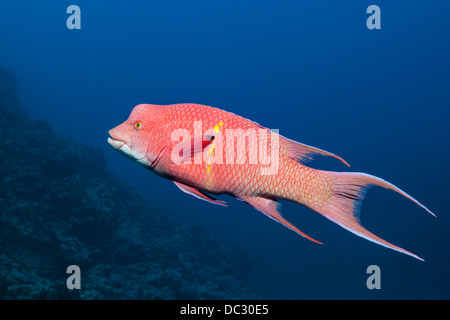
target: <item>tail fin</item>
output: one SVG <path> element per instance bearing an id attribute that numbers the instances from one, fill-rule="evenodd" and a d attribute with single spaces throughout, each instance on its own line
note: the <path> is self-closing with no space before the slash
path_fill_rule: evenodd
<path id="1" fill-rule="evenodd" d="M 379 186 L 393 190 L 404 196 L 420 206 L 434 216 L 432 212 L 412 197 L 392 184 L 380 178 L 370 175 L 362 173 L 337 172 L 333 172 L 335 179 L 334 188 L 331 196 L 323 206 L 315 210 L 334 222 L 351 232 L 370 241 L 374 242 L 381 245 L 406 254 L 423 261 L 420 257 L 388 242 L 371 233 L 362 226 L 359 219 L 361 202 L 368 188 L 374 185 Z"/>

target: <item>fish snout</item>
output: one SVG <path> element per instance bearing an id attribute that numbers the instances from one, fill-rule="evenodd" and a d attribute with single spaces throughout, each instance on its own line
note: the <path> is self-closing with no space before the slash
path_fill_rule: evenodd
<path id="1" fill-rule="evenodd" d="M 141 163 L 146 163 L 145 156 L 146 158 L 146 148 L 141 148 L 142 143 L 140 144 L 138 143 L 142 141 L 137 140 L 136 133 L 133 137 L 134 128 L 130 133 L 130 125 L 126 122 L 108 131 L 109 135 L 107 140 L 108 144 L 114 149 L 126 157 L 134 161 Z"/>
<path id="2" fill-rule="evenodd" d="M 114 148 L 116 150 L 118 150 L 123 147 L 126 143 L 122 138 L 119 129 L 118 131 L 118 127 L 116 127 L 108 131 L 109 136 L 107 140 L 110 146 Z"/>

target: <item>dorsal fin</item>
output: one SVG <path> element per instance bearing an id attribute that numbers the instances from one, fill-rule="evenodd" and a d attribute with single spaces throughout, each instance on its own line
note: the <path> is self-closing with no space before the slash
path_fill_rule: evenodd
<path id="1" fill-rule="evenodd" d="M 309 161 L 313 160 L 315 155 L 321 155 L 330 156 L 335 158 L 341 161 L 346 165 L 350 167 L 350 166 L 345 160 L 338 156 L 334 154 L 321 149 L 317 148 L 297 142 L 284 137 L 280 135 L 280 144 L 288 154 L 292 158 L 302 163 L 305 163 Z"/>

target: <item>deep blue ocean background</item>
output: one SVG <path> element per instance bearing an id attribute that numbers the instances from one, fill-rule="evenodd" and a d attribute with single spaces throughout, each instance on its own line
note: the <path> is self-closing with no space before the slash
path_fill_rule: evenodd
<path id="1" fill-rule="evenodd" d="M 0 3 L 0 65 L 15 72 L 20 102 L 33 118 L 48 121 L 55 133 L 103 149 L 109 170 L 130 184 L 151 203 L 163 207 L 166 214 L 181 224 L 197 224 L 225 246 L 238 246 L 251 255 L 253 262 L 247 285 L 264 299 L 450 299 L 450 207 L 449 203 L 450 115 L 450 3 L 446 1 L 219 1 L 215 0 L 89 1 L 6 1 Z M 338 154 L 351 164 L 350 171 L 370 173 L 396 184 L 436 213 L 437 219 L 398 194 L 381 188 L 371 188 L 363 202 L 361 218 L 365 227 L 379 236 L 424 258 L 423 262 L 374 244 L 350 233 L 309 209 L 292 203 L 282 202 L 284 217 L 323 245 L 312 243 L 264 216 L 244 203 L 225 196 L 220 197 L 230 204 L 229 208 L 214 206 L 182 193 L 169 181 L 152 174 L 114 151 L 106 142 L 108 130 L 125 120 L 134 106 L 141 103 L 170 104 L 183 102 L 199 103 L 219 107 L 251 119 L 292 139 Z M 81 10 L 81 31 L 66 28 L 67 6 L 77 4 Z M 368 30 L 366 8 L 372 4 L 381 7 L 381 30 Z M 366 286 L 368 265 L 378 265 L 381 270 L 381 290 L 369 290 Z M 334 159 L 319 158 L 310 165 L 325 170 L 346 171 L 346 167 Z M 18 134 L 26 123 L 17 123 Z"/>

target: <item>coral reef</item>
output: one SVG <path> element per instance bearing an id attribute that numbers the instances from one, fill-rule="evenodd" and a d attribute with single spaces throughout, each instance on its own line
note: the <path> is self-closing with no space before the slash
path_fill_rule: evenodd
<path id="1" fill-rule="evenodd" d="M 21 107 L 16 92 L 13 72 L 0 68 L 0 177 L 0 299 L 249 299 L 259 298 L 246 286 L 245 279 L 251 265 L 248 255 L 236 249 L 226 248 L 218 244 L 199 227 L 178 225 L 164 215 L 161 208 L 152 207 L 129 186 L 105 169 L 106 163 L 101 151 L 93 147 L 76 143 L 70 139 L 56 135 L 46 122 L 33 120 Z M 81 290 L 69 290 L 66 286 L 66 267 L 74 263 L 81 268 Z M 125 205 L 119 198 L 128 199 Z"/>

